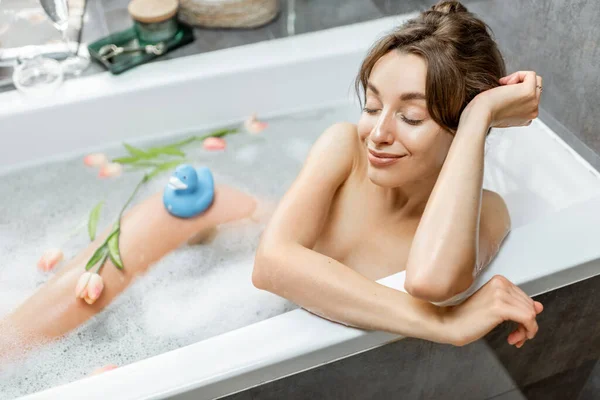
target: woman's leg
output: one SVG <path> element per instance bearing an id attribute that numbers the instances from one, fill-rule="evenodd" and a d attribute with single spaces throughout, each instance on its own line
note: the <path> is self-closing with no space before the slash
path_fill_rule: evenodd
<path id="1" fill-rule="evenodd" d="M 215 198 L 209 209 L 200 215 L 189 219 L 182 219 L 172 216 L 164 209 L 162 193 L 157 193 L 134 207 L 124 215 L 121 224 L 120 247 L 124 270 L 119 270 L 108 260 L 100 272 L 104 282 L 104 290 L 98 299 L 91 305 L 76 297 L 75 290 L 78 279 L 85 271 L 84 267 L 87 261 L 109 233 L 109 228 L 84 250 L 75 257 L 37 291 L 15 310 L 0 322 L 0 326 L 9 328 L 0 330 L 0 357 L 8 352 L 9 348 L 20 342 L 26 345 L 36 341 L 47 341 L 61 336 L 76 328 L 103 309 L 117 296 L 124 291 L 136 276 L 147 271 L 150 266 L 191 239 L 196 242 L 218 225 L 252 216 L 257 202 L 250 196 L 233 188 L 218 185 L 215 190 Z M 17 333 L 23 340 L 12 336 Z"/>

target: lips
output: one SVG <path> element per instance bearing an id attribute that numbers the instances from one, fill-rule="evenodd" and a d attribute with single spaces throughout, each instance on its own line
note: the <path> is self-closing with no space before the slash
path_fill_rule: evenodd
<path id="1" fill-rule="evenodd" d="M 368 158 L 370 163 L 374 166 L 381 167 L 390 165 L 396 162 L 406 155 L 398 155 L 389 153 L 379 152 L 375 151 L 371 149 L 368 149 Z"/>

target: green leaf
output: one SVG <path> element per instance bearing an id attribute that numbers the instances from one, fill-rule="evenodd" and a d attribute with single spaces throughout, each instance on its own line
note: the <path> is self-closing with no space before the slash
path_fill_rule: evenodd
<path id="1" fill-rule="evenodd" d="M 108 250 L 107 246 L 105 241 L 105 243 L 97 249 L 89 260 L 85 267 L 86 271 L 88 271 L 95 265 L 105 257 L 108 251 Z"/>
<path id="2" fill-rule="evenodd" d="M 239 129 L 235 128 L 225 128 L 223 129 L 217 130 L 205 136 L 214 137 L 222 137 L 231 134 L 237 133 Z"/>
<path id="3" fill-rule="evenodd" d="M 171 146 L 180 147 L 187 145 L 199 139 L 195 136 L 193 136 L 177 142 L 171 145 Z"/>
<path id="4" fill-rule="evenodd" d="M 96 205 L 91 211 L 89 216 L 88 225 L 88 231 L 91 242 L 95 240 L 97 225 L 101 210 L 103 206 L 104 202 L 102 201 Z"/>
<path id="5" fill-rule="evenodd" d="M 123 164 L 130 164 L 138 162 L 141 159 L 138 157 L 121 157 L 119 158 L 115 158 L 111 161 L 118 163 Z"/>
<path id="6" fill-rule="evenodd" d="M 202 141 L 210 137 L 223 137 L 232 134 L 238 133 L 240 131 L 236 128 L 223 128 L 225 129 L 220 129 L 204 135 L 200 136 L 194 136 L 181 140 L 169 146 L 172 147 L 181 147 L 189 144 L 196 141 Z"/>
<path id="7" fill-rule="evenodd" d="M 147 161 L 139 161 L 126 166 L 129 168 L 136 169 L 140 169 L 156 167 L 162 164 L 163 162 L 158 160 L 154 161 L 150 161 L 146 160 Z"/>
<path id="8" fill-rule="evenodd" d="M 123 143 L 124 146 L 130 154 L 131 156 L 139 158 L 147 158 L 148 154 L 144 151 L 140 149 L 130 145 L 126 143 Z"/>
<path id="9" fill-rule="evenodd" d="M 148 149 L 148 153 L 152 155 L 162 155 L 160 154 L 169 155 L 184 157 L 185 153 L 181 151 L 181 150 L 174 146 L 167 146 L 163 147 L 156 147 Z"/>
<path id="10" fill-rule="evenodd" d="M 120 235 L 120 223 L 114 232 L 110 237 L 107 243 L 110 258 L 113 263 L 118 269 L 123 270 L 124 268 L 123 262 L 120 255 L 119 241 Z"/>
<path id="11" fill-rule="evenodd" d="M 187 161 L 185 160 L 177 160 L 175 161 L 166 162 L 164 163 L 159 165 L 147 175 L 147 180 L 151 179 L 160 174 L 173 168 L 174 168 L 183 163 Z"/>

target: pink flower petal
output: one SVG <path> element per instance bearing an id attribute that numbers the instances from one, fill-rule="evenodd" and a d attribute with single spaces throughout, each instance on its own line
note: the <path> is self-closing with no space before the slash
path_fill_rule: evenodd
<path id="1" fill-rule="evenodd" d="M 99 174 L 99 177 L 103 178 L 114 177 L 121 175 L 123 168 L 121 164 L 117 163 L 108 163 L 101 167 Z"/>
<path id="2" fill-rule="evenodd" d="M 268 127 L 268 123 L 260 121 L 257 119 L 256 114 L 254 114 L 248 118 L 244 123 L 244 126 L 247 132 L 254 134 L 262 132 L 262 131 Z"/>
<path id="3" fill-rule="evenodd" d="M 103 281 L 101 276 L 96 273 L 92 274 L 89 282 L 87 286 L 88 296 L 91 300 L 95 301 L 99 297 L 103 290 L 104 286 Z"/>
<path id="4" fill-rule="evenodd" d="M 95 273 L 85 272 L 80 277 L 77 283 L 75 291 L 77 298 L 81 298 L 88 304 L 93 304 L 100 296 L 103 290 L 104 286 L 102 278 L 99 274 Z"/>
<path id="5" fill-rule="evenodd" d="M 103 153 L 94 153 L 88 155 L 84 157 L 84 161 L 85 165 L 92 167 L 100 167 L 108 163 L 108 157 Z"/>
<path id="6" fill-rule="evenodd" d="M 256 121 L 255 122 L 251 124 L 248 128 L 249 133 L 256 134 L 261 132 L 267 128 L 268 127 L 268 123 L 264 122 Z"/>
<path id="7" fill-rule="evenodd" d="M 63 253 L 59 248 L 54 248 L 48 250 L 44 252 L 37 265 L 39 269 L 46 272 L 52 270 L 63 258 Z"/>
<path id="8" fill-rule="evenodd" d="M 93 371 L 90 375 L 91 376 L 96 375 L 118 368 L 118 366 L 113 364 L 109 364 L 109 365 L 104 366 L 97 369 Z"/>
<path id="9" fill-rule="evenodd" d="M 87 284 L 90 279 L 91 272 L 86 272 L 82 274 L 78 280 L 75 290 L 75 294 L 77 298 L 82 298 L 86 296 L 87 296 Z"/>
<path id="10" fill-rule="evenodd" d="M 203 145 L 204 149 L 213 151 L 216 150 L 224 150 L 226 147 L 226 142 L 223 138 L 215 137 L 209 137 L 203 141 Z"/>

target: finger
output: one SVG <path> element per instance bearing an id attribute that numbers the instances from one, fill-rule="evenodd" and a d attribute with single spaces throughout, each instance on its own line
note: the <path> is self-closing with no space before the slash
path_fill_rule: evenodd
<path id="1" fill-rule="evenodd" d="M 525 330 L 522 326 L 523 325 L 519 325 L 514 331 L 510 333 L 507 339 L 508 343 L 512 345 L 514 345 L 519 342 L 525 339 L 526 339 L 526 335 Z"/>
<path id="2" fill-rule="evenodd" d="M 506 76 L 499 79 L 499 83 L 503 85 L 509 84 L 516 75 L 517 74 L 516 72 Z"/>
<path id="3" fill-rule="evenodd" d="M 522 325 L 518 327 L 520 328 L 519 329 L 522 335 L 522 336 L 521 340 L 517 341 L 518 342 L 514 345 L 518 348 L 522 347 L 525 342 L 526 342 L 527 338 L 525 330 L 525 329 Z"/>
<path id="4" fill-rule="evenodd" d="M 527 333 L 526 329 L 523 325 L 519 325 L 518 329 L 519 333 L 519 338 L 518 342 L 524 342 L 526 339 L 527 341 Z"/>
<path id="5" fill-rule="evenodd" d="M 534 307 L 537 314 L 540 314 L 544 309 L 543 304 L 537 301 L 534 301 Z"/>
<path id="6" fill-rule="evenodd" d="M 507 340 L 507 341 L 510 345 L 514 345 L 515 344 L 520 340 L 522 340 L 518 329 L 516 329 L 508 335 Z"/>
<path id="7" fill-rule="evenodd" d="M 525 315 L 525 321 L 521 322 L 524 328 L 526 335 L 526 339 L 533 339 L 536 335 L 539 329 L 539 327 L 537 323 L 536 316 L 537 315 L 533 306 L 528 304 L 526 305 L 522 305 L 523 308 L 522 311 Z"/>
<path id="8" fill-rule="evenodd" d="M 517 73 L 513 73 L 513 74 L 507 76 L 500 79 L 499 82 L 503 85 L 509 85 L 519 83 L 519 77 Z"/>
<path id="9" fill-rule="evenodd" d="M 536 83 L 536 73 L 533 71 L 518 71 L 502 79 L 506 79 L 506 84 L 527 83 L 530 88 L 534 87 Z"/>
<path id="10" fill-rule="evenodd" d="M 535 87 L 537 83 L 537 74 L 533 71 L 522 71 L 519 76 L 520 82 L 522 82 L 527 85 L 530 89 L 536 89 Z"/>
<path id="11" fill-rule="evenodd" d="M 539 329 L 535 318 L 536 314 L 534 310 L 528 306 L 524 306 L 522 302 L 517 300 L 513 296 L 509 296 L 506 300 L 506 308 L 505 312 L 507 317 L 511 320 L 521 324 L 525 327 L 528 338 L 533 338 Z"/>
<path id="12" fill-rule="evenodd" d="M 536 78 L 536 94 L 538 102 L 539 102 L 540 97 L 541 97 L 543 85 L 543 81 L 542 77 L 538 75 Z"/>

